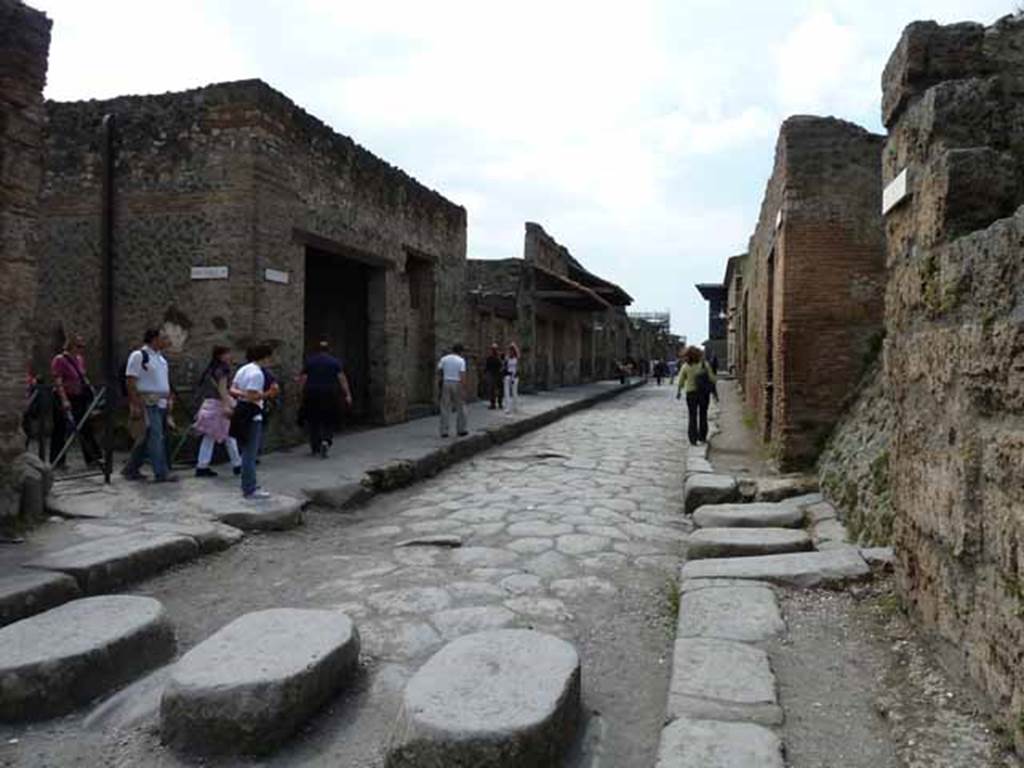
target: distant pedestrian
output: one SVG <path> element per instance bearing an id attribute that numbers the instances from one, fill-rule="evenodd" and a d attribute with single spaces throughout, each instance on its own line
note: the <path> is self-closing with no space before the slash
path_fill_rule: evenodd
<path id="1" fill-rule="evenodd" d="M 466 361 L 462 356 L 463 348 L 461 344 L 454 344 L 451 353 L 444 355 L 440 360 L 437 367 L 441 378 L 440 407 L 440 431 L 441 437 L 448 437 L 451 412 L 454 410 L 456 414 L 456 428 L 458 436 L 464 436 L 468 434 L 465 407 L 465 393 Z"/>
<path id="2" fill-rule="evenodd" d="M 656 385 L 660 387 L 665 374 L 666 368 L 664 361 L 660 360 L 654 361 L 654 376 L 656 380 Z"/>
<path id="3" fill-rule="evenodd" d="M 504 389 L 503 374 L 504 362 L 500 355 L 497 343 L 491 345 L 489 352 L 485 360 L 485 386 L 489 401 L 489 409 L 503 408 L 504 400 Z"/>
<path id="4" fill-rule="evenodd" d="M 256 473 L 256 460 L 262 440 L 263 410 L 266 388 L 266 378 L 263 368 L 271 363 L 272 350 L 269 345 L 259 344 L 249 349 L 246 354 L 248 363 L 241 367 L 235 374 L 230 393 L 238 401 L 231 421 L 231 435 L 237 439 L 241 447 L 242 462 L 241 477 L 241 487 L 244 498 L 252 500 L 267 499 L 271 495 L 258 487 Z"/>
<path id="5" fill-rule="evenodd" d="M 228 453 L 234 474 L 241 475 L 241 458 L 236 440 L 230 436 L 230 420 L 235 407 L 235 400 L 230 396 L 231 364 L 231 352 L 227 346 L 213 346 L 210 361 L 200 380 L 199 391 L 202 402 L 193 427 L 202 436 L 195 473 L 196 477 L 214 477 L 218 475 L 210 466 L 216 444 L 223 443 Z"/>
<path id="6" fill-rule="evenodd" d="M 707 356 L 707 361 L 713 373 L 717 376 L 719 369 L 720 362 L 713 350 L 709 352 Z"/>
<path id="7" fill-rule="evenodd" d="M 121 472 L 126 478 L 135 480 L 142 479 L 141 468 L 147 457 L 153 468 L 155 482 L 175 482 L 179 479 L 170 472 L 165 436 L 168 427 L 173 428 L 175 423 L 170 415 L 173 404 L 173 394 L 171 389 L 168 364 L 161 351 L 170 345 L 167 335 L 155 329 L 145 331 L 142 346 L 131 353 L 127 361 L 125 374 L 131 420 L 142 428 L 135 430 L 138 436 L 127 464 Z"/>
<path id="8" fill-rule="evenodd" d="M 53 378 L 53 429 L 50 446 L 50 462 L 54 463 L 68 440 L 78 428 L 78 439 L 86 466 L 98 465 L 101 457 L 101 451 L 95 439 L 91 424 L 85 416 L 95 396 L 94 390 L 86 374 L 85 345 L 83 337 L 77 333 L 68 335 L 63 350 L 51 361 L 51 374 Z M 66 455 L 61 457 L 59 466 L 65 466 Z"/>
<path id="9" fill-rule="evenodd" d="M 518 347 L 515 343 L 509 343 L 504 368 L 504 397 L 506 413 L 517 413 L 519 409 L 518 392 L 519 385 L 518 372 L 518 367 L 520 355 Z"/>
<path id="10" fill-rule="evenodd" d="M 708 431 L 707 413 L 716 378 L 711 368 L 703 358 L 703 354 L 698 347 L 689 347 L 684 354 L 684 362 L 679 371 L 679 381 L 677 389 L 677 400 L 685 390 L 688 413 L 688 438 L 691 445 L 696 445 L 707 441 Z"/>
<path id="11" fill-rule="evenodd" d="M 299 382 L 302 389 L 302 403 L 300 409 L 300 421 L 307 429 L 311 454 L 327 458 L 329 449 L 333 444 L 333 437 L 341 422 L 343 401 L 348 408 L 352 405 L 351 392 L 342 361 L 330 354 L 329 342 L 322 339 L 318 344 L 317 351 L 307 359 L 299 377 Z"/>

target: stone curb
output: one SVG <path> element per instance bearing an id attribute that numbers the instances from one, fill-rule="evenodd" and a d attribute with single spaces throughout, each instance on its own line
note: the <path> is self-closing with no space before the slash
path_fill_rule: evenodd
<path id="1" fill-rule="evenodd" d="M 4 626 L 57 606 L 81 596 L 81 591 L 75 579 L 65 574 L 25 569 L 19 569 L 0 580 L 0 626 Z"/>
<path id="2" fill-rule="evenodd" d="M 575 413 L 607 401 L 649 383 L 642 379 L 562 405 L 544 412 L 482 431 L 437 449 L 415 460 L 398 460 L 367 471 L 359 484 L 349 483 L 333 488 L 319 488 L 308 494 L 311 502 L 337 509 L 350 509 L 365 503 L 377 494 L 403 488 L 434 476 L 444 469 L 493 447 L 505 443 L 542 428 Z"/>

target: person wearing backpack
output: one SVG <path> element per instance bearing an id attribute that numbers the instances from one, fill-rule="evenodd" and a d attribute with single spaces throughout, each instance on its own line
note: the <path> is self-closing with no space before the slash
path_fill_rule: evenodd
<path id="1" fill-rule="evenodd" d="M 691 446 L 707 441 L 708 429 L 707 413 L 711 397 L 715 388 L 716 377 L 712 369 L 703 358 L 703 354 L 699 348 L 691 346 L 684 352 L 684 363 L 679 370 L 679 382 L 677 388 L 677 400 L 685 390 L 688 413 L 688 436 Z"/>
<path id="2" fill-rule="evenodd" d="M 94 396 L 94 390 L 85 372 L 86 365 L 84 357 L 85 345 L 83 337 L 78 334 L 69 334 L 61 353 L 53 358 L 50 368 L 53 379 L 53 428 L 50 445 L 50 463 L 54 462 L 79 424 L 79 433 L 78 437 L 84 459 L 87 466 L 98 464 L 102 455 L 88 420 L 83 421 Z M 65 463 L 66 456 L 61 458 L 60 465 Z"/>

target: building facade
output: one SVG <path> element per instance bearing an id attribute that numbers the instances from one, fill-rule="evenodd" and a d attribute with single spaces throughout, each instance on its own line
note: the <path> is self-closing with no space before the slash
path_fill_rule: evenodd
<path id="1" fill-rule="evenodd" d="M 813 463 L 858 382 L 882 336 L 885 276 L 885 241 L 882 227 L 880 172 L 882 138 L 850 123 L 831 118 L 800 116 L 787 119 L 781 127 L 773 169 L 742 273 L 733 280 L 738 323 L 735 353 L 748 405 L 754 413 L 762 438 L 770 444 L 773 456 L 784 469 Z"/>
<path id="2" fill-rule="evenodd" d="M 708 304 L 708 335 L 702 346 L 708 359 L 715 358 L 722 363 L 727 359 L 727 295 L 725 286 L 721 284 L 705 283 L 695 285 L 698 291 Z"/>
<path id="3" fill-rule="evenodd" d="M 175 386 L 187 392 L 205 366 L 212 344 L 226 344 L 239 352 L 256 340 L 275 343 L 275 371 L 286 389 L 285 412 L 294 414 L 299 394 L 291 384 L 309 350 L 323 338 L 344 361 L 354 394 L 354 418 L 373 423 L 400 422 L 418 407 L 435 401 L 435 359 L 461 336 L 465 297 L 466 212 L 336 132 L 259 80 L 218 84 L 188 92 L 73 103 L 49 103 L 45 185 L 42 202 L 44 244 L 38 293 L 36 359 L 41 365 L 70 330 L 83 332 L 91 348 L 98 348 L 100 329 L 98 232 L 100 211 L 98 129 L 105 115 L 113 115 L 116 138 L 114 177 L 115 336 L 121 359 L 138 343 L 145 327 L 162 327 L 172 335 L 171 365 Z"/>

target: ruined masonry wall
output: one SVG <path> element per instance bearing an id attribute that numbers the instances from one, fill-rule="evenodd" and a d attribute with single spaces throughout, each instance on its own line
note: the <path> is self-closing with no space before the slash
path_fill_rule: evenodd
<path id="1" fill-rule="evenodd" d="M 910 196 L 887 216 L 889 282 L 887 294 L 887 335 L 884 358 L 897 426 L 890 457 L 898 586 L 913 615 L 942 642 L 950 657 L 987 693 L 1019 749 L 1024 747 L 1024 445 L 1024 207 L 1024 22 L 1008 17 L 992 27 L 915 23 L 906 29 L 884 72 L 883 118 L 890 131 L 884 154 L 883 182 L 891 182 L 903 169 L 908 169 Z"/>
<path id="2" fill-rule="evenodd" d="M 8 525 L 21 511 L 20 473 L 17 460 L 24 450 L 24 438 L 20 426 L 25 390 L 25 373 L 29 358 L 33 301 L 38 255 L 38 199 L 42 178 L 42 127 L 44 120 L 42 92 L 45 83 L 51 23 L 43 14 L 13 0 L 0 0 L 0 306 L 3 310 L 0 314 L 0 524 Z"/>

